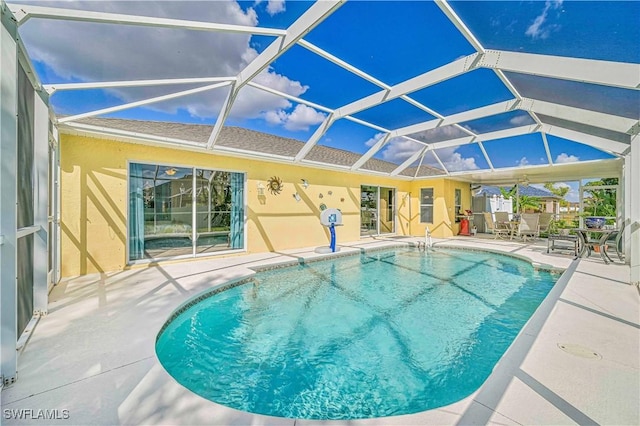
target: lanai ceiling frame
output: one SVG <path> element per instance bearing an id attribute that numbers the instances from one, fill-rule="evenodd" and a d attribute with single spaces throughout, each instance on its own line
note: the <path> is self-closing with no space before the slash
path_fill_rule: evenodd
<path id="1" fill-rule="evenodd" d="M 477 52 L 391 86 L 305 40 L 304 36 L 340 7 L 346 0 L 317 1 L 285 30 L 182 20 L 42 7 L 27 5 L 9 5 L 20 26 L 33 17 L 64 20 L 117 23 L 121 24 L 208 31 L 234 32 L 272 36 L 277 38 L 236 76 L 83 83 L 52 84 L 43 86 L 50 95 L 60 90 L 177 84 L 212 83 L 192 89 L 62 118 L 57 122 L 69 124 L 81 118 L 109 113 L 202 91 L 227 88 L 228 94 L 206 145 L 207 149 L 217 150 L 215 143 L 239 92 L 243 87 L 248 86 L 309 106 L 327 114 L 325 119 L 292 160 L 296 163 L 315 163 L 305 158 L 334 122 L 343 118 L 379 131 L 384 135 L 348 169 L 358 171 L 394 138 L 403 138 L 424 145 L 388 175 L 395 176 L 419 160 L 421 166 L 426 152 L 433 154 L 447 176 L 451 174 L 434 150 L 440 148 L 477 143 L 489 167 L 489 173 L 496 170 L 482 143 L 490 140 L 530 133 L 541 133 L 548 164 L 554 166 L 547 139 L 548 134 L 585 144 L 619 157 L 628 151 L 632 137 L 637 136 L 640 130 L 640 120 L 574 107 L 522 96 L 507 77 L 505 71 L 635 90 L 640 89 L 640 64 L 622 63 L 485 49 L 457 15 L 445 0 L 436 0 L 437 5 Z M 382 89 L 378 92 L 334 109 L 258 84 L 253 79 L 293 45 L 299 45 Z M 411 93 L 480 68 L 491 69 L 512 94 L 514 99 L 445 116 L 411 97 Z M 435 119 L 391 130 L 357 118 L 353 114 L 394 99 L 400 99 L 432 115 Z M 536 124 L 481 134 L 477 134 L 463 126 L 464 122 L 516 110 L 525 111 Z M 415 133 L 449 125 L 453 126 L 468 136 L 428 143 L 411 136 Z M 611 131 L 612 136 L 590 132 L 590 126 Z M 545 123 L 537 114 L 558 118 L 554 124 Z M 562 120 L 575 124 L 571 126 L 563 125 Z M 414 178 L 419 178 L 417 169 Z"/>

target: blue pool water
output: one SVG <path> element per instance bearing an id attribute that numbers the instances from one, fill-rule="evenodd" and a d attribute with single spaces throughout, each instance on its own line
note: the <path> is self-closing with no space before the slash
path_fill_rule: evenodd
<path id="1" fill-rule="evenodd" d="M 426 254 L 408 249 L 395 249 L 311 263 L 259 273 L 252 282 L 239 285 L 202 300 L 176 317 L 159 336 L 156 349 L 160 362 L 179 383 L 205 398 L 240 410 L 282 417 L 316 419 L 357 419 L 414 413 L 446 405 L 466 397 L 481 385 L 522 327 L 551 289 L 558 276 L 545 271 L 538 271 L 525 261 L 490 253 L 439 249 Z"/>

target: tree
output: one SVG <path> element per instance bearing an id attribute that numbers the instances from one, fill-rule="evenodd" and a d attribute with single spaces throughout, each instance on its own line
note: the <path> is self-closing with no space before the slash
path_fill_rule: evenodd
<path id="1" fill-rule="evenodd" d="M 503 198 L 507 199 L 512 198 L 510 199 L 514 199 L 515 202 L 512 205 L 512 212 L 517 214 L 518 210 L 518 204 L 516 199 L 515 201 L 515 198 L 517 191 L 517 186 L 515 185 L 509 189 L 505 187 L 499 187 L 500 192 Z"/>
<path id="2" fill-rule="evenodd" d="M 505 188 L 507 187 L 499 187 L 501 194 L 505 199 L 508 198 L 512 198 L 516 193 L 517 186 L 515 185 L 510 189 Z"/>
<path id="3" fill-rule="evenodd" d="M 540 198 L 532 196 L 520 195 L 518 204 L 521 212 L 528 209 L 535 210 L 539 210 L 541 201 Z"/>
<path id="4" fill-rule="evenodd" d="M 545 189 L 560 197 L 561 197 L 560 204 L 562 206 L 566 206 L 570 203 L 564 199 L 564 198 L 569 191 L 570 187 L 566 186 L 557 187 L 552 183 L 549 182 L 544 184 Z"/>
<path id="5" fill-rule="evenodd" d="M 613 186 L 618 186 L 618 178 L 603 178 L 602 180 L 589 182 L 585 185 L 584 192 L 589 195 L 584 200 L 585 206 L 584 211 L 587 215 L 598 216 L 603 216 L 616 217 L 616 188 L 592 189 L 588 189 L 588 187 Z"/>
<path id="6" fill-rule="evenodd" d="M 541 201 L 538 197 L 529 196 L 518 194 L 517 185 L 515 185 L 510 189 L 503 187 L 499 187 L 501 194 L 505 198 L 516 198 L 515 202 L 513 205 L 513 212 L 518 213 L 524 210 L 530 209 L 535 210 L 539 210 Z"/>

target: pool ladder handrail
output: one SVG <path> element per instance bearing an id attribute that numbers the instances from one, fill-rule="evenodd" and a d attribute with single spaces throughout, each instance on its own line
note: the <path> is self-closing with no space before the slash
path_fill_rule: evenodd
<path id="1" fill-rule="evenodd" d="M 426 251 L 430 248 L 432 247 L 433 243 L 432 244 L 431 233 L 429 227 L 427 226 L 425 230 L 425 237 L 424 241 L 418 241 L 417 246 L 418 244 L 418 250 L 422 250 Z"/>

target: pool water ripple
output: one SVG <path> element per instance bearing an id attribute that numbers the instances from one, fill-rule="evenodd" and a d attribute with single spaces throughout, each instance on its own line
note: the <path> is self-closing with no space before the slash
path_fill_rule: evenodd
<path id="1" fill-rule="evenodd" d="M 164 368 L 180 383 L 197 394 L 221 404 L 250 412 L 290 418 L 325 419 L 357 419 L 413 413 L 446 405 L 466 397 L 479 387 L 558 278 L 555 274 L 537 270 L 523 260 L 491 253 L 441 249 L 423 253 L 405 249 L 394 249 L 262 272 L 249 282 L 218 293 L 192 306 L 171 321 L 158 338 L 156 351 Z"/>

